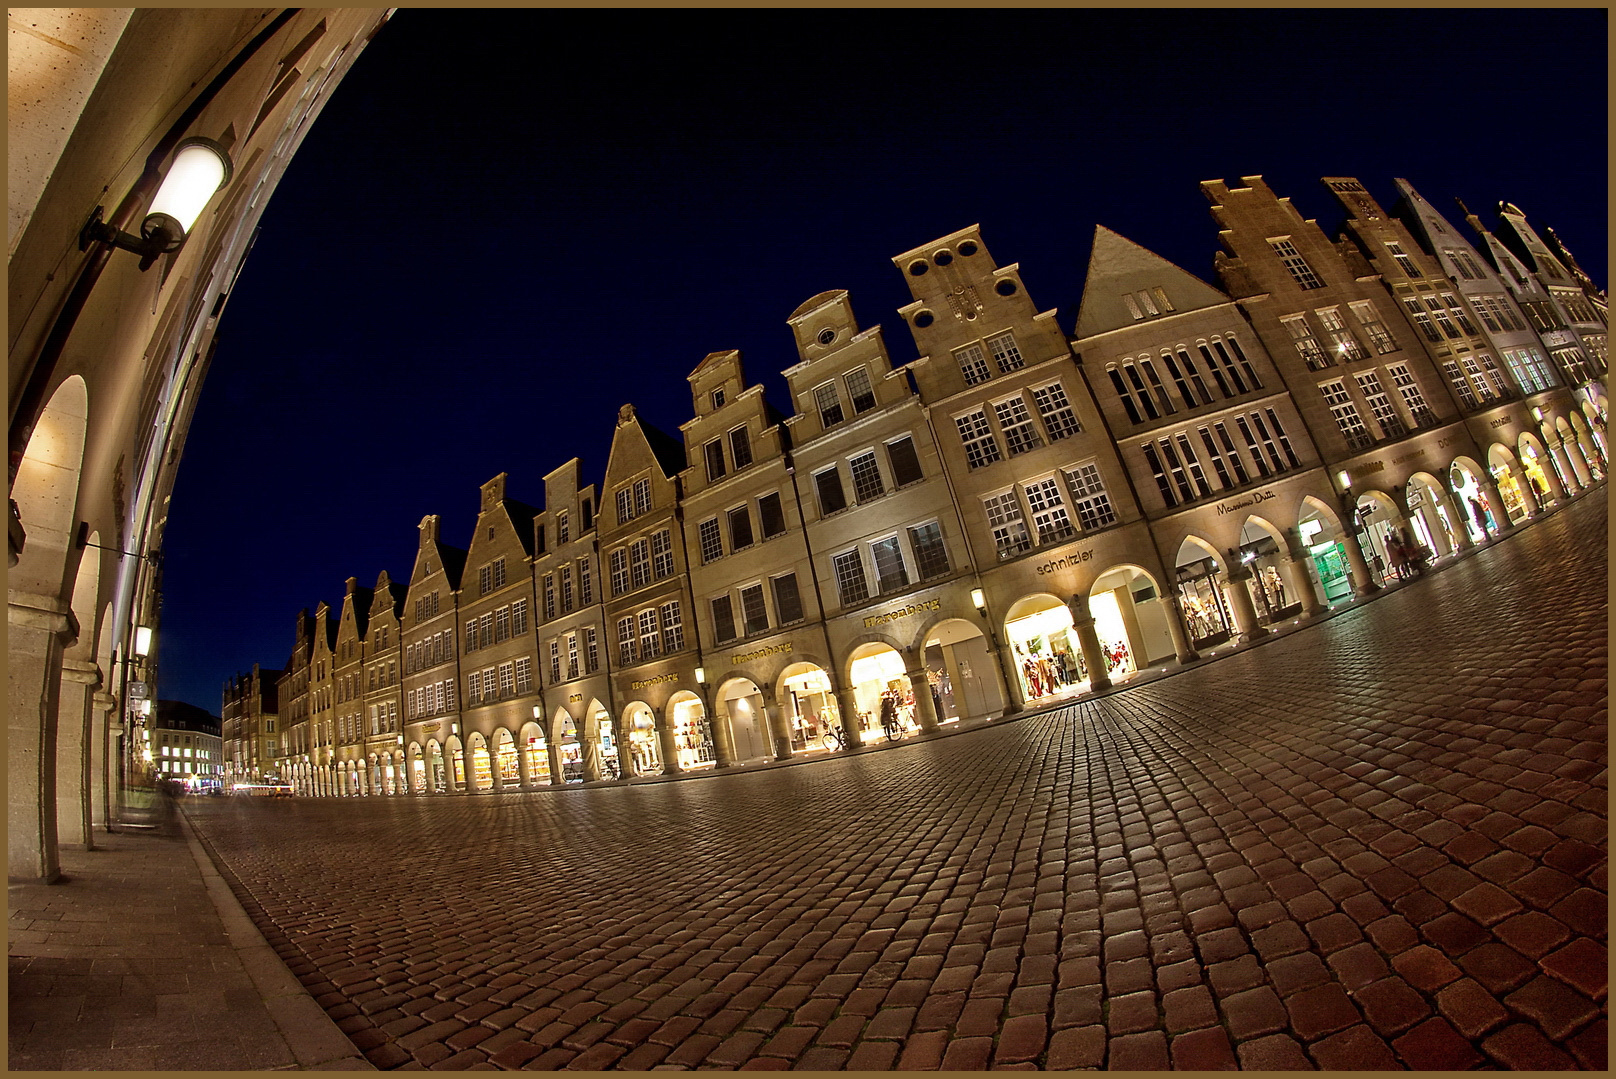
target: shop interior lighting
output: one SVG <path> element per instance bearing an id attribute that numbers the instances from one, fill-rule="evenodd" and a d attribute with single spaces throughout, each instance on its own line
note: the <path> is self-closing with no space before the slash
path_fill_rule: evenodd
<path id="1" fill-rule="evenodd" d="M 84 250 L 97 243 L 136 253 L 141 257 L 140 270 L 148 270 L 159 256 L 178 250 L 185 242 L 193 225 L 211 198 L 228 183 L 233 171 L 231 159 L 224 147 L 214 140 L 199 136 L 182 140 L 140 227 L 140 236 L 133 236 L 102 221 L 103 209 L 99 205 L 81 231 L 79 247 Z"/>

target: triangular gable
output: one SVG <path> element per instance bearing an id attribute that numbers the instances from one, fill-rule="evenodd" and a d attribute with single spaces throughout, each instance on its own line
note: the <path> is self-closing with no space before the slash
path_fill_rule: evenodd
<path id="1" fill-rule="evenodd" d="M 1077 338 L 1087 338 L 1137 324 L 1144 320 L 1133 315 L 1123 298 L 1142 292 L 1154 297 L 1150 290 L 1161 287 L 1171 303 L 1174 314 L 1230 303 L 1229 296 L 1162 257 L 1103 226 L 1097 226 L 1088 266 L 1075 333 Z"/>

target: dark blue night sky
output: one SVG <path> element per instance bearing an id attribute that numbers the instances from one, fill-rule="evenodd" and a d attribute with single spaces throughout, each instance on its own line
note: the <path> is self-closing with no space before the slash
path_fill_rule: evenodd
<path id="1" fill-rule="evenodd" d="M 1104 224 L 1210 281 L 1217 238 L 1198 182 L 1258 174 L 1332 234 L 1342 218 L 1318 177 L 1355 174 L 1389 207 L 1400 175 L 1457 222 L 1456 196 L 1493 226 L 1501 199 L 1556 230 L 1596 281 L 1607 282 L 1607 38 L 1605 10 L 910 10 L 885 11 L 399 10 L 340 84 L 270 203 L 256 247 L 230 300 L 178 478 L 165 543 L 159 692 L 218 712 L 222 683 L 235 671 L 285 664 L 299 608 L 341 603 L 345 578 L 408 577 L 423 514 L 441 514 L 446 542 L 467 545 L 482 481 L 508 471 L 510 497 L 540 505 L 543 475 L 575 455 L 598 483 L 621 403 L 672 435 L 692 413 L 686 377 L 708 352 L 737 347 L 777 408 L 790 409 L 779 372 L 797 361 L 785 317 L 811 294 L 845 287 L 864 326 L 882 322 L 895 363 L 916 355 L 895 309 L 910 299 L 892 256 L 978 222 L 998 264 L 1018 263 L 1033 300 L 1072 330 L 1094 226 Z"/>

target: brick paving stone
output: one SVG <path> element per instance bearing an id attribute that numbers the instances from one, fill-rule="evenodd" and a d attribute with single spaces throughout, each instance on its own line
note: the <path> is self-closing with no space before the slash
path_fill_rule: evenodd
<path id="1" fill-rule="evenodd" d="M 1289 1028 L 1289 1018 L 1279 997 L 1269 987 L 1260 987 L 1226 997 L 1220 1003 L 1226 1027 L 1238 1041 Z"/>
<path id="2" fill-rule="evenodd" d="M 1341 985 L 1331 984 L 1299 992 L 1285 998 L 1284 1005 L 1291 1015 L 1290 1029 L 1306 1042 L 1362 1022 L 1362 1017 Z"/>
<path id="3" fill-rule="evenodd" d="M 1423 1022 L 1391 1042 L 1392 1048 L 1406 1063 L 1408 1068 L 1415 1070 L 1467 1070 L 1483 1062 L 1484 1058 L 1469 1041 L 1444 1020 L 1438 1017 Z"/>
<path id="4" fill-rule="evenodd" d="M 1319 1070 L 1393 1071 L 1404 1070 L 1387 1043 L 1366 1025 L 1359 1024 L 1313 1043 L 1308 1049 Z"/>
<path id="5" fill-rule="evenodd" d="M 1296 1039 L 1284 1034 L 1275 1034 L 1240 1043 L 1237 1052 L 1242 1070 L 1257 1071 L 1301 1071 L 1314 1070 L 1314 1066 Z"/>
<path id="6" fill-rule="evenodd" d="M 1111 1038 L 1108 1045 L 1107 1071 L 1169 1070 L 1171 1066 L 1166 1037 L 1159 1029 L 1131 1034 Z"/>
<path id="7" fill-rule="evenodd" d="M 1443 988 L 1437 995 L 1437 1007 L 1458 1029 L 1474 1042 L 1509 1018 L 1509 1012 L 1492 993 L 1473 980 L 1465 979 Z"/>
<path id="8" fill-rule="evenodd" d="M 1524 984 L 1538 972 L 1536 965 L 1516 951 L 1497 942 L 1482 945 L 1461 957 L 1460 963 L 1464 971 L 1491 992 L 1501 997 L 1508 992 Z"/>
<path id="9" fill-rule="evenodd" d="M 1608 987 L 1608 955 L 1606 947 L 1585 938 L 1580 938 L 1540 960 L 1540 967 L 1549 974 L 1594 1000 L 1605 1000 Z"/>
<path id="10" fill-rule="evenodd" d="M 1208 1071 L 1213 1070 L 1239 1070 L 1240 1066 L 1226 1032 L 1219 1027 L 1208 1027 L 1172 1037 L 1170 1048 L 1173 1067 L 1178 1070 Z"/>
<path id="11" fill-rule="evenodd" d="M 1056 1031 L 1050 1038 L 1045 1057 L 1047 1068 L 1051 1070 L 1071 1070 L 1099 1068 L 1104 1060 L 1108 1039 L 1104 1028 L 1097 1025 L 1074 1027 Z"/>
<path id="12" fill-rule="evenodd" d="M 1516 1023 L 1484 1040 L 1479 1048 L 1505 1068 L 1518 1071 L 1575 1070 L 1577 1065 L 1573 1057 L 1554 1046 L 1537 1028 L 1521 1023 Z"/>
<path id="13" fill-rule="evenodd" d="M 1535 1022 L 1545 1035 L 1556 1041 L 1562 1040 L 1601 1012 L 1596 1004 L 1557 979 L 1541 975 L 1503 999 L 1505 1005 L 1520 1015 Z"/>

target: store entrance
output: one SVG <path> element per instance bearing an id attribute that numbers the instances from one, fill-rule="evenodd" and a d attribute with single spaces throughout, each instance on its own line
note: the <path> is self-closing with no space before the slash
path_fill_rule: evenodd
<path id="1" fill-rule="evenodd" d="M 787 667 L 781 679 L 781 705 L 785 712 L 794 750 L 815 750 L 823 747 L 822 736 L 832 723 L 841 723 L 840 715 L 828 673 L 814 663 L 798 662 Z"/>
<path id="2" fill-rule="evenodd" d="M 642 702 L 633 702 L 624 709 L 629 728 L 629 758 L 633 774 L 642 776 L 662 772 L 662 758 L 653 713 L 650 707 Z"/>
<path id="3" fill-rule="evenodd" d="M 729 725 L 737 764 L 773 757 L 772 745 L 768 730 L 766 709 L 762 694 L 757 685 L 748 678 L 736 678 L 724 683 L 720 688 L 718 699 L 722 717 Z"/>
<path id="4" fill-rule="evenodd" d="M 939 723 L 953 722 L 962 719 L 978 719 L 1003 713 L 1006 706 L 994 666 L 998 661 L 987 638 L 975 624 L 963 619 L 948 619 L 933 627 L 924 649 L 927 673 Z"/>
<path id="5" fill-rule="evenodd" d="M 1043 594 L 1021 599 L 1009 609 L 1005 629 L 1023 699 L 1031 703 L 1087 689 L 1089 675 L 1068 606 L 1054 596 Z"/>
<path id="6" fill-rule="evenodd" d="M 1228 641 L 1233 633 L 1233 618 L 1217 578 L 1220 568 L 1218 561 L 1205 546 L 1187 539 L 1181 545 L 1177 555 L 1175 575 L 1181 607 L 1193 647 L 1198 649 L 1214 647 Z"/>
<path id="7" fill-rule="evenodd" d="M 701 699 L 689 691 L 680 691 L 671 697 L 666 707 L 667 721 L 672 727 L 678 764 L 683 771 L 714 767 L 717 762 L 711 725 Z"/>
<path id="8" fill-rule="evenodd" d="M 576 724 L 569 713 L 562 711 L 559 724 L 558 748 L 561 764 L 563 783 L 580 783 L 584 781 L 583 749 Z"/>
<path id="9" fill-rule="evenodd" d="M 885 701 L 890 701 L 900 730 L 905 736 L 919 728 L 914 713 L 913 692 L 901 654 L 891 646 L 871 641 L 854 650 L 849 673 L 858 715 L 847 718 L 857 725 L 863 744 L 870 744 L 886 737 L 882 716 Z"/>

